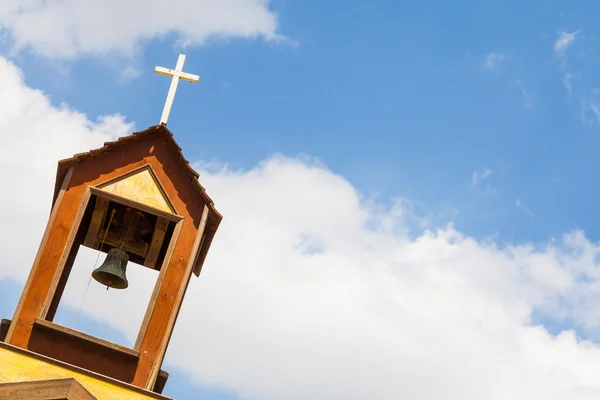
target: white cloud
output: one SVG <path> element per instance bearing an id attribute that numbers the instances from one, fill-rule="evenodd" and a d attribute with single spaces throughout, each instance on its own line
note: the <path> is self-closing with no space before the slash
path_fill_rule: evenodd
<path id="1" fill-rule="evenodd" d="M 122 71 L 121 76 L 123 79 L 128 80 L 134 79 L 140 76 L 141 75 L 141 71 L 140 70 L 136 68 L 131 66 L 128 66 Z"/>
<path id="2" fill-rule="evenodd" d="M 581 87 L 575 86 L 573 84 L 574 80 L 576 82 L 583 77 L 580 72 L 574 73 L 568 72 L 566 66 L 563 66 L 562 69 L 564 70 L 563 75 L 563 84 L 569 96 L 573 94 L 577 96 L 581 91 Z M 588 97 L 592 98 L 595 94 L 593 89 Z"/>
<path id="3" fill-rule="evenodd" d="M 585 124 L 593 125 L 600 124 L 600 102 L 596 100 L 590 100 L 586 98 L 582 98 L 580 101 L 580 117 L 581 121 Z"/>
<path id="4" fill-rule="evenodd" d="M 554 50 L 557 55 L 563 55 L 569 47 L 573 44 L 577 37 L 579 33 L 578 31 L 570 32 L 561 31 L 554 45 Z"/>
<path id="5" fill-rule="evenodd" d="M 407 212 L 402 203 L 386 212 L 360 195 L 346 179 L 309 160 L 276 156 L 247 171 L 232 171 L 226 168 L 202 172 L 201 179 L 225 217 L 200 279 L 192 279 L 167 358 L 201 383 L 224 386 L 241 394 L 244 398 L 295 399 L 317 398 L 392 399 L 404 398 L 464 400 L 594 399 L 600 396 L 600 347 L 592 343 L 578 341 L 571 330 L 552 337 L 544 327 L 532 324 L 533 312 L 573 319 L 592 331 L 599 325 L 600 273 L 596 260 L 600 247 L 577 231 L 544 246 L 520 245 L 500 248 L 492 239 L 477 241 L 460 233 L 451 226 L 435 231 L 426 231 L 413 240 L 403 230 Z M 0 97 L 4 113 L 0 115 L 1 157 L 0 182 L 3 188 L 17 188 L 17 192 L 5 191 L 0 200 L 2 226 L 0 276 L 12 276 L 24 283 L 47 217 L 57 159 L 96 146 L 109 137 L 120 135 L 131 128 L 116 116 L 94 123 L 66 108 L 52 108 L 43 94 L 25 87 L 15 68 L 0 58 Z M 132 289 L 124 292 L 102 291 L 106 301 L 99 303 L 99 294 L 92 289 L 84 306 L 84 313 L 104 311 L 102 319 L 134 338 L 139 324 L 131 325 L 130 308 L 144 309 L 145 301 L 133 285 L 148 278 L 131 271 Z M 90 278 L 78 262 L 71 287 L 82 289 Z M 78 308 L 80 296 L 71 289 L 64 300 Z M 134 303 L 125 311 L 122 306 L 125 294 Z"/>
<path id="6" fill-rule="evenodd" d="M 484 65 L 486 67 L 490 69 L 492 69 L 499 65 L 504 59 L 504 55 L 500 53 L 490 53 L 486 55 L 486 59 Z"/>
<path id="7" fill-rule="evenodd" d="M 599 104 L 594 102 L 590 102 L 589 105 L 589 106 L 595 117 L 597 122 L 600 123 L 600 106 Z"/>
<path id="8" fill-rule="evenodd" d="M 567 72 L 565 72 L 563 76 L 563 84 L 568 93 L 571 94 L 572 92 L 572 85 L 571 81 L 574 76 L 571 74 Z"/>
<path id="9" fill-rule="evenodd" d="M 533 218 L 533 212 L 524 204 L 520 198 L 517 198 L 515 203 L 517 208 L 521 209 L 522 210 L 527 214 L 529 218 Z"/>
<path id="10" fill-rule="evenodd" d="M 138 45 L 144 41 L 163 38 L 169 35 L 176 35 L 180 44 L 195 45 L 201 44 L 210 38 L 251 38 L 262 37 L 267 40 L 279 40 L 277 15 L 269 9 L 267 0 L 177 0 L 170 1 L 152 0 L 147 1 L 133 0 L 10 0 L 0 2 L 0 33 L 3 27 L 12 39 L 16 50 L 28 47 L 45 56 L 69 59 L 81 55 L 107 55 L 111 53 L 119 53 L 129 56 L 134 53 Z"/>
<path id="11" fill-rule="evenodd" d="M 478 186 L 478 185 L 491 175 L 492 175 L 492 171 L 488 168 L 487 167 L 482 170 L 477 170 L 472 173 L 471 184 L 472 187 Z"/>
<path id="12" fill-rule="evenodd" d="M 526 110 L 530 108 L 533 104 L 533 97 L 532 93 L 528 90 L 520 79 L 516 79 L 518 80 L 515 80 L 515 84 L 519 87 L 523 100 L 524 108 Z"/>
<path id="13" fill-rule="evenodd" d="M 66 158 L 86 148 L 101 146 L 103 142 L 117 136 L 124 134 L 134 128 L 118 115 L 101 117 L 95 122 L 90 121 L 85 115 L 74 111 L 64 104 L 55 109 L 43 93 L 25 86 L 21 72 L 12 64 L 0 56 L 0 132 L 0 183 L 11 190 L 4 190 L 1 197 L 0 218 L 4 226 L 21 229 L 0 229 L 0 243 L 11 243 L 11 251 L 4 253 L 13 266 L 19 266 L 10 272 L 22 277 L 27 277 L 29 261 L 33 259 L 38 243 L 32 237 L 40 237 L 49 214 L 49 208 L 52 197 L 57 160 Z M 0 279 L 8 273 L 5 268 L 0 268 Z M 32 228 L 33 232 L 28 232 L 25 228 Z"/>

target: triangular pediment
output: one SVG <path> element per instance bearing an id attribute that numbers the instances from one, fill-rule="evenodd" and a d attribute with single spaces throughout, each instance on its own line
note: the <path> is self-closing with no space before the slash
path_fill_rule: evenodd
<path id="1" fill-rule="evenodd" d="M 102 191 L 108 192 L 139 203 L 170 213 L 177 213 L 169 200 L 150 166 L 147 166 L 117 178 L 98 186 Z"/>

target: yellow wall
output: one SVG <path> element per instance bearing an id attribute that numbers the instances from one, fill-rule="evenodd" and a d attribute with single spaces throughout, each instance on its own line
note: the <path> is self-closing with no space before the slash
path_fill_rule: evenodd
<path id="1" fill-rule="evenodd" d="M 0 342 L 0 383 L 20 382 L 67 378 L 74 378 L 92 394 L 99 400 L 128 400 L 159 399 L 166 399 L 168 398 L 149 392 L 141 392 L 106 380 L 100 379 L 91 374 L 86 374 L 77 370 L 68 368 L 66 365 L 62 366 L 57 362 L 55 363 L 27 354 L 27 352 L 13 348 Z"/>

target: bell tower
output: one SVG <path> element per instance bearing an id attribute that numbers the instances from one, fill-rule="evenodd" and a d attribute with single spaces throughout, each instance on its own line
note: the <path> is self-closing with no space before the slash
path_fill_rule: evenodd
<path id="1" fill-rule="evenodd" d="M 58 162 L 52 209 L 39 249 L 12 320 L 3 320 L 0 329 L 0 399 L 5 391 L 20 388 L 24 391 L 56 384 L 68 392 L 72 386 L 90 393 L 90 398 L 105 399 L 164 398 L 161 394 L 168 375 L 161 367 L 191 275 L 199 275 L 222 217 L 198 180 L 199 174 L 192 169 L 166 124 L 179 79 L 198 82 L 197 76 L 182 72 L 184 56 L 180 56 L 175 70 L 156 67 L 156 73 L 173 77 L 160 124 L 108 143 L 101 147 Z M 96 283 L 118 290 L 128 290 L 127 261 L 158 271 L 154 290 L 134 346 L 128 348 L 56 324 L 53 320 L 80 245 L 105 253 L 106 260 L 91 273 Z"/>

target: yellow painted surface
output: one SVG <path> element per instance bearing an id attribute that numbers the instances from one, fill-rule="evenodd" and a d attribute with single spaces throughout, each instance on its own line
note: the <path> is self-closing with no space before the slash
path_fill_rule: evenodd
<path id="1" fill-rule="evenodd" d="M 74 378 L 93 395 L 99 400 L 123 400 L 166 399 L 168 398 L 154 394 L 147 394 L 89 375 L 54 364 L 3 346 L 0 349 L 0 383 L 37 381 L 44 380 L 67 378 Z"/>
<path id="2" fill-rule="evenodd" d="M 158 185 L 148 169 L 143 170 L 100 188 L 100 189 L 155 208 L 171 213 L 174 211 L 169 205 Z"/>

